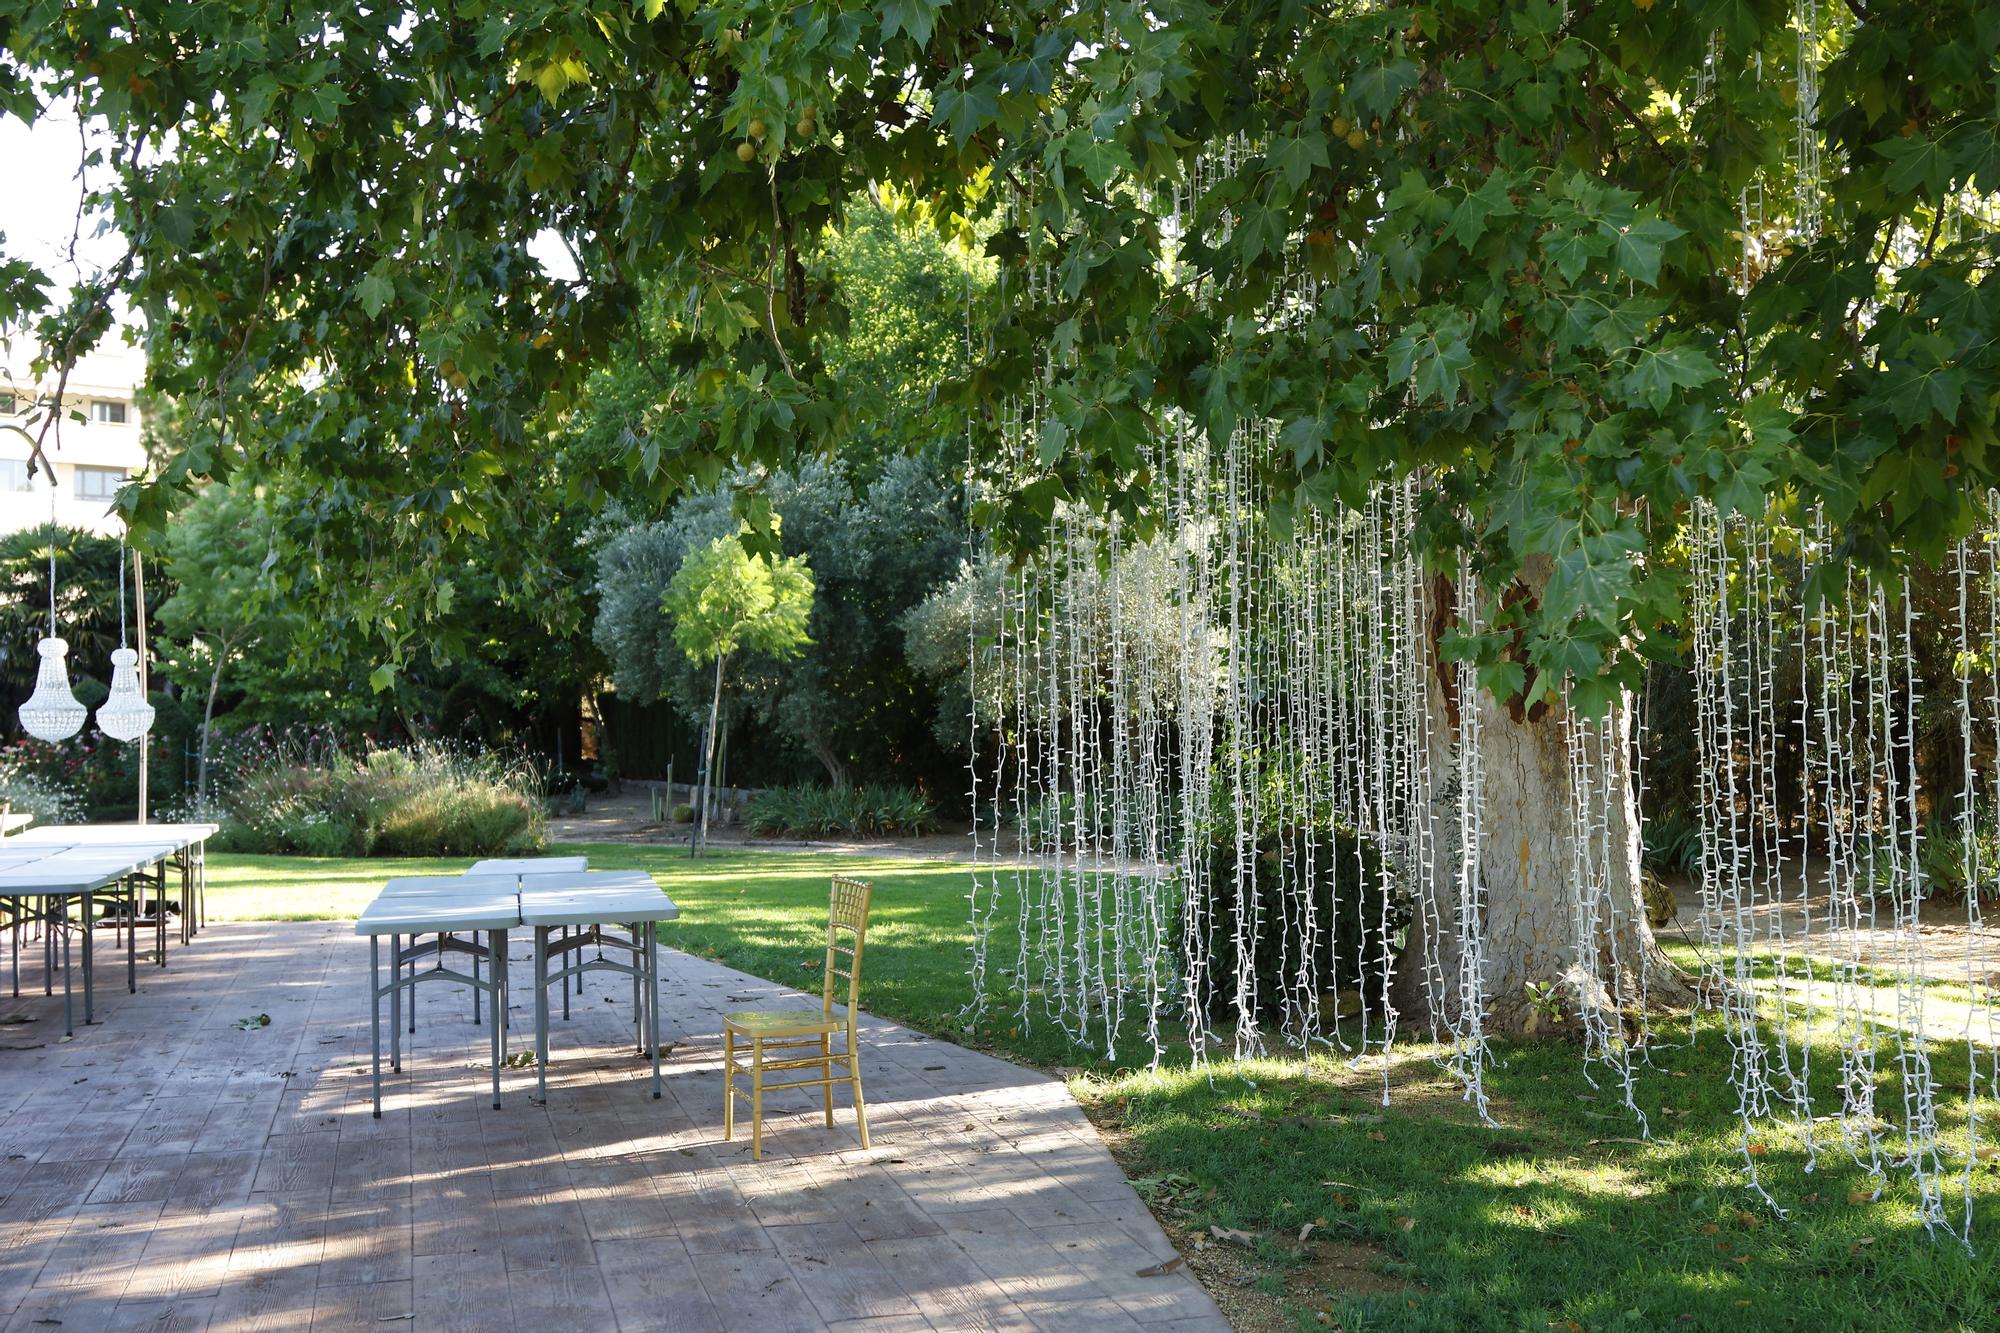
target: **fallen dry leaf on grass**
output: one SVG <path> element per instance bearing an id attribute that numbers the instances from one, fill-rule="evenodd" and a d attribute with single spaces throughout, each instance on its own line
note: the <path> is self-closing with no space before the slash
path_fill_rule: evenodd
<path id="1" fill-rule="evenodd" d="M 1177 1254 L 1162 1262 L 1136 1271 L 1135 1276 L 1145 1278 L 1164 1276 L 1172 1273 L 1182 1266 L 1185 1261 L 1183 1256 Z"/>
<path id="2" fill-rule="evenodd" d="M 1254 1247 L 1258 1238 L 1255 1234 L 1244 1230 L 1211 1225 L 1208 1232 L 1214 1239 L 1247 1247 Z"/>
<path id="3" fill-rule="evenodd" d="M 1402 1216 L 1395 1219 L 1395 1225 L 1401 1230 L 1407 1233 L 1413 1230 L 1417 1223 L 1415 1217 Z"/>

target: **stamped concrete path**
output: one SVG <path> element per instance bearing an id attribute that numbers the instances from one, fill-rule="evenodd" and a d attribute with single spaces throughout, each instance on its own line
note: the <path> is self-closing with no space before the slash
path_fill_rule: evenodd
<path id="1" fill-rule="evenodd" d="M 882 1021 L 866 1023 L 864 1071 L 875 1148 L 860 1151 L 844 1104 L 830 1133 L 800 1092 L 773 1117 L 762 1163 L 720 1138 L 719 1011 L 801 997 L 713 963 L 665 951 L 663 1033 L 673 1042 L 665 1100 L 654 1102 L 630 1045 L 630 987 L 594 976 L 570 1023 L 555 1021 L 549 1106 L 531 1103 L 532 1070 L 506 1070 L 502 1110 L 484 1096 L 485 1028 L 473 1028 L 464 991 L 425 985 L 413 1055 L 389 1087 L 382 1121 L 368 1111 L 367 946 L 340 923 L 218 924 L 143 979 L 137 997 L 106 986 L 98 1025 L 61 1041 L 59 1000 L 0 995 L 0 1023 L 0 1325 L 9 1333 L 79 1333 L 108 1329 L 672 1330 L 1226 1330 L 1227 1324 L 1184 1266 L 1161 1277 L 1136 1276 L 1174 1252 L 1060 1082 Z M 532 993 L 515 967 L 514 1048 L 530 1046 Z"/>

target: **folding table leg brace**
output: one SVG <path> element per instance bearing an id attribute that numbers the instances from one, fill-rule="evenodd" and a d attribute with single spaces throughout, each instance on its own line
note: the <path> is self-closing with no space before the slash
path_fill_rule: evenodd
<path id="1" fill-rule="evenodd" d="M 546 990 L 553 982 L 563 984 L 566 1012 L 570 981 L 575 977 L 580 995 L 582 976 L 590 971 L 607 971 L 627 974 L 633 979 L 635 1035 L 638 1053 L 650 1054 L 652 1098 L 663 1097 L 659 1060 L 660 1045 L 657 922 L 645 921 L 628 924 L 629 939 L 606 934 L 602 926 L 593 925 L 580 929 L 542 924 L 534 926 L 535 1042 L 537 1077 L 537 1100 L 546 1104 L 550 1009 Z M 632 960 L 628 965 L 603 956 L 603 949 L 626 950 Z M 552 953 L 558 957 L 559 965 L 551 975 L 549 963 Z M 551 948 L 551 930 L 563 932 Z M 582 956 L 595 945 L 596 958 Z"/>
<path id="2" fill-rule="evenodd" d="M 402 1003 L 407 988 L 412 1011 L 416 1004 L 416 984 L 421 981 L 451 981 L 488 993 L 494 1014 L 502 1011 L 506 1002 L 507 932 L 503 929 L 488 929 L 485 948 L 455 940 L 453 951 L 484 957 L 488 964 L 484 978 L 454 971 L 444 965 L 445 949 L 413 944 L 405 948 L 403 933 L 389 931 L 390 979 L 386 986 L 381 979 L 380 934 L 370 934 L 371 1028 L 373 1115 L 381 1118 L 381 1002 L 385 995 L 389 999 L 390 1063 L 393 1072 L 402 1072 Z M 500 1071 L 506 1057 L 505 1024 L 488 1021 L 493 1108 L 501 1107 Z M 433 967 L 417 970 L 414 960 L 435 954 L 439 962 Z M 406 976 L 402 970 L 407 962 L 413 970 Z M 418 937 L 414 932 L 407 937 L 413 941 Z"/>

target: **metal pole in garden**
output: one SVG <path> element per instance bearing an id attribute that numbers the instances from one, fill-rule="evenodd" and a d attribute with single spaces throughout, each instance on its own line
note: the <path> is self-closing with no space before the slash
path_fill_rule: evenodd
<path id="1" fill-rule="evenodd" d="M 146 609 L 142 557 L 138 549 L 134 548 L 132 554 L 136 599 L 137 672 L 139 696 L 142 701 L 150 701 Z M 138 737 L 139 747 L 137 797 L 137 824 L 146 824 L 148 819 L 150 732 Z"/>

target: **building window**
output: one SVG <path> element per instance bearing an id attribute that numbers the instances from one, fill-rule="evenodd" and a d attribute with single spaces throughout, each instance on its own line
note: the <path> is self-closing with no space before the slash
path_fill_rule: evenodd
<path id="1" fill-rule="evenodd" d="M 24 460 L 0 459 L 0 492 L 25 492 L 30 490 L 28 463 Z"/>
<path id="2" fill-rule="evenodd" d="M 92 419 L 97 422 L 109 424 L 126 424 L 128 420 L 128 405 L 124 401 L 99 399 L 92 402 Z"/>
<path id="3" fill-rule="evenodd" d="M 78 466 L 73 469 L 75 498 L 83 500 L 110 500 L 115 498 L 117 490 L 126 481 L 128 473 L 120 469 L 97 467 Z"/>

